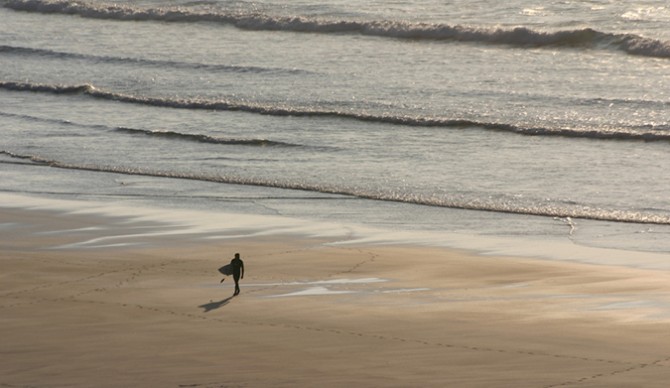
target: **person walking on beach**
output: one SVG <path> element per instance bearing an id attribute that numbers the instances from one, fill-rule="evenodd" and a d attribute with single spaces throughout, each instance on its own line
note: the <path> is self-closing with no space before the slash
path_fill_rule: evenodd
<path id="1" fill-rule="evenodd" d="M 240 258 L 240 254 L 236 253 L 234 258 L 231 260 L 230 264 L 232 268 L 232 272 L 235 284 L 235 288 L 234 297 L 240 293 L 239 282 L 240 279 L 243 279 L 244 275 L 244 263 Z"/>

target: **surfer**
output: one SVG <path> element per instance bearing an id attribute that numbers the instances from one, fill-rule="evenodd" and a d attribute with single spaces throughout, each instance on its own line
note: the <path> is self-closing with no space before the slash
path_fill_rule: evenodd
<path id="1" fill-rule="evenodd" d="M 243 279 L 244 275 L 244 263 L 240 258 L 240 254 L 236 253 L 234 258 L 231 260 L 230 264 L 232 268 L 232 272 L 235 284 L 235 290 L 234 295 L 238 295 L 240 293 L 239 282 L 240 279 Z"/>

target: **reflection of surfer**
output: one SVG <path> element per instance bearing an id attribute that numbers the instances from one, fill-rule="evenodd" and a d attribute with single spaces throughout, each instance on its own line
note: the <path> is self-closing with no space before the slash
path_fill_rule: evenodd
<path id="1" fill-rule="evenodd" d="M 235 283 L 235 290 L 234 295 L 238 295 L 240 293 L 239 282 L 240 279 L 243 279 L 244 275 L 244 263 L 240 258 L 240 254 L 236 253 L 234 258 L 231 260 L 230 265 L 232 268 L 232 273 Z"/>

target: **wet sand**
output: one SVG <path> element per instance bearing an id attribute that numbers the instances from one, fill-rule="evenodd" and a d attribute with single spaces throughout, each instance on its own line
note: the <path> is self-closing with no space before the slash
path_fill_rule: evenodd
<path id="1" fill-rule="evenodd" d="M 663 271 L 528 258 L 492 256 L 445 248 L 403 244 L 347 244 L 326 233 L 311 235 L 254 224 L 254 217 L 232 219 L 227 231 L 185 228 L 145 219 L 39 209 L 0 207 L 0 329 L 2 333 L 0 386 L 75 387 L 159 386 L 164 387 L 426 386 L 445 387 L 665 387 L 670 379 L 670 273 Z M 223 281 L 215 269 L 229 262 L 235 252 L 240 252 L 247 268 L 240 296 L 233 297 L 233 279 Z"/>

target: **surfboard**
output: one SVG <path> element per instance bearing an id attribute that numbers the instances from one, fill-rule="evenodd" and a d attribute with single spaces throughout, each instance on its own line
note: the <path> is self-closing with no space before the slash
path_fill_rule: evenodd
<path id="1" fill-rule="evenodd" d="M 218 271 L 222 274 L 228 276 L 233 274 L 233 268 L 231 264 L 227 264 L 219 268 Z"/>

